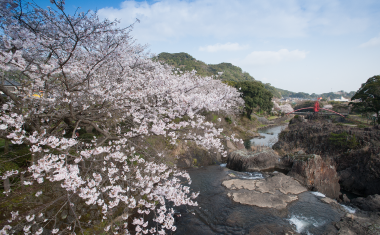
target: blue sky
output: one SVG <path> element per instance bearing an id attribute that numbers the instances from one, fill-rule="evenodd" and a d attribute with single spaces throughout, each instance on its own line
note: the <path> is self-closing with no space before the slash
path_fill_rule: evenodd
<path id="1" fill-rule="evenodd" d="M 152 53 L 170 52 L 168 53 L 187 52 L 197 59 L 209 64 L 228 62 L 238 66 L 258 80 L 276 87 L 296 92 L 319 93 L 342 90 L 355 91 L 370 77 L 380 74 L 380 0 L 374 0 L 250 0 L 197 0 L 187 1 L 175 0 L 137 1 L 97 0 L 91 1 L 75 0 L 66 0 L 66 9 L 71 14 L 78 6 L 84 11 L 97 9 L 100 17 L 121 20 L 120 26 L 129 26 L 137 17 L 141 22 L 135 25 L 132 35 L 141 44 L 148 44 Z M 48 0 L 39 0 L 35 2 L 43 8 L 50 4 Z"/>

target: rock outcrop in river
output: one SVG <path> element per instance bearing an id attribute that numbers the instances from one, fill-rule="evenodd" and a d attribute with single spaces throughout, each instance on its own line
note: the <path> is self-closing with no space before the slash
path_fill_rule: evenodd
<path id="1" fill-rule="evenodd" d="M 338 125 L 333 123 L 329 123 L 325 120 L 311 120 L 308 122 L 297 121 L 297 119 L 293 119 L 287 129 L 282 132 L 279 136 L 279 141 L 272 147 L 284 155 L 291 154 L 297 151 L 302 150 L 309 154 L 318 154 L 324 159 L 332 158 L 334 162 L 340 179 L 340 184 L 343 189 L 354 193 L 367 195 L 376 194 L 380 194 L 380 129 L 377 127 L 360 129 L 361 128 Z"/>
<path id="2" fill-rule="evenodd" d="M 340 191 L 339 179 L 333 162 L 328 159 L 324 160 L 318 155 L 310 154 L 301 154 L 299 155 L 291 156 L 292 161 L 293 163 L 292 168 L 288 175 L 295 178 L 297 180 L 303 185 L 307 187 L 309 190 L 318 191 L 322 193 L 331 198 L 337 199 L 339 197 Z"/>
<path id="3" fill-rule="evenodd" d="M 254 151 L 248 151 L 244 149 L 234 151 L 228 154 L 227 161 L 227 168 L 237 171 L 264 171 L 269 169 L 278 168 L 285 169 L 289 170 L 291 166 L 291 163 L 282 161 L 280 156 L 275 151 L 268 147 L 262 147 Z"/>
<path id="4" fill-rule="evenodd" d="M 380 212 L 380 195 L 376 195 L 378 194 L 374 195 L 371 195 L 365 198 L 361 197 L 356 198 L 352 200 L 351 201 L 352 204 L 363 210 L 368 211 Z"/>
<path id="5" fill-rule="evenodd" d="M 234 201 L 239 203 L 261 207 L 273 208 L 278 209 L 283 209 L 287 207 L 288 203 L 298 199 L 297 195 L 308 190 L 291 177 L 285 175 L 281 173 L 277 173 L 273 176 L 264 179 L 256 180 L 230 179 L 223 182 L 223 186 L 224 186 L 231 191 L 228 194 Z"/>

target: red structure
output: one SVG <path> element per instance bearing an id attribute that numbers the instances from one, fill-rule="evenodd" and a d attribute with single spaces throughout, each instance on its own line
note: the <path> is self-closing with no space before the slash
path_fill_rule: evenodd
<path id="1" fill-rule="evenodd" d="M 319 98 L 317 98 L 317 100 L 314 105 L 314 111 L 315 113 L 319 112 L 320 108 L 319 104 L 319 100 L 322 99 L 321 97 Z"/>
<path id="2" fill-rule="evenodd" d="M 323 110 L 331 112 L 341 116 L 343 117 L 345 116 L 341 114 L 332 110 L 320 108 L 319 104 L 319 100 L 322 99 L 321 97 L 319 98 L 317 98 L 317 100 L 314 105 L 314 107 L 310 107 L 298 109 L 293 111 L 294 112 L 287 113 L 287 115 L 295 112 L 300 110 L 309 109 L 313 109 L 316 114 L 317 112 L 318 114 L 319 110 Z"/>

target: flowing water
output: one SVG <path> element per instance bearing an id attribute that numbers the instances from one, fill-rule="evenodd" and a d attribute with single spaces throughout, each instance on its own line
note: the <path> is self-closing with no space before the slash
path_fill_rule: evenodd
<path id="1" fill-rule="evenodd" d="M 267 146 L 272 147 L 278 140 L 278 135 L 282 130 L 286 128 L 286 125 L 280 125 L 282 126 L 278 126 L 260 129 L 258 131 L 262 137 L 263 138 L 257 138 L 251 139 L 251 143 L 252 145 Z"/>
<path id="2" fill-rule="evenodd" d="M 227 169 L 223 164 L 198 168 L 188 170 L 193 182 L 190 188 L 194 191 L 201 191 L 197 200 L 199 207 L 179 207 L 176 219 L 177 230 L 174 234 L 197 234 L 201 235 L 222 234 L 284 234 L 284 231 L 293 231 L 302 234 L 322 234 L 326 231 L 333 221 L 338 221 L 342 215 L 342 211 L 332 207 L 319 199 L 325 195 L 315 192 L 305 192 L 298 195 L 299 199 L 289 204 L 286 209 L 281 210 L 245 205 L 232 201 L 227 195 L 227 191 L 222 185 L 222 181 L 225 180 L 228 174 L 232 173 L 242 179 L 250 180 L 267 177 L 268 173 L 262 172 L 237 172 Z M 266 133 L 273 132 L 267 140 L 277 135 L 283 127 L 274 127 L 261 131 Z M 255 139 L 253 142 L 257 144 Z"/>

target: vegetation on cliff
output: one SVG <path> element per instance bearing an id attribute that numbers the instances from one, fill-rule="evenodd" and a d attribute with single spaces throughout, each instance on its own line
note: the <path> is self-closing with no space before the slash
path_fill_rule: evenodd
<path id="1" fill-rule="evenodd" d="M 330 123 L 326 120 L 322 118 L 310 119 L 303 121 L 299 117 L 291 120 L 287 129 L 280 133 L 279 140 L 273 147 L 282 155 L 291 155 L 301 150 L 308 154 L 316 154 L 320 155 L 324 158 L 329 158 L 333 159 L 337 167 L 337 171 L 340 176 L 340 184 L 343 189 L 359 194 L 380 194 L 380 188 L 377 186 L 380 179 L 380 132 L 378 126 L 370 128 L 362 128 L 346 126 L 339 123 Z"/>
<path id="2" fill-rule="evenodd" d="M 360 113 L 365 113 L 376 114 L 378 124 L 379 123 L 380 124 L 379 114 L 380 110 L 380 75 L 370 77 L 365 84 L 364 82 L 359 89 L 352 98 L 353 100 L 358 98 L 361 102 L 353 102 L 349 103 L 353 106 L 353 110 Z"/>

